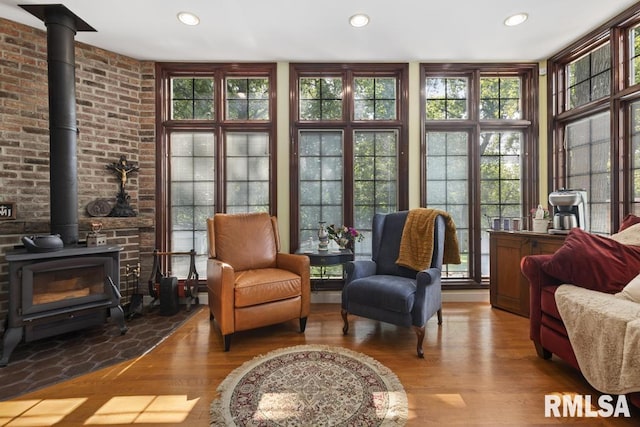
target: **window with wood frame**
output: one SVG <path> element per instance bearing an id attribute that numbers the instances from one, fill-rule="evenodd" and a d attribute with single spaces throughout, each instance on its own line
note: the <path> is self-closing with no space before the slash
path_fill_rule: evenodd
<path id="1" fill-rule="evenodd" d="M 371 255 L 371 226 L 374 213 L 385 213 L 408 208 L 407 127 L 407 87 L 408 64 L 290 64 L 290 71 L 292 148 L 291 157 L 291 249 L 298 248 L 311 238 L 316 240 L 320 220 L 329 224 L 353 226 L 365 235 L 365 240 L 356 243 L 355 256 L 365 258 Z M 338 268 L 333 272 L 329 271 L 328 275 L 342 275 Z"/>
<path id="2" fill-rule="evenodd" d="M 275 158 L 276 115 L 275 104 L 276 64 L 214 64 L 158 63 L 156 69 L 158 101 L 157 168 L 157 241 L 161 250 L 183 252 L 194 248 L 197 253 L 197 269 L 202 275 L 206 270 L 207 246 L 206 219 L 216 212 L 253 212 L 262 211 L 275 214 Z M 172 274 L 185 277 L 188 267 L 188 259 L 174 258 L 171 268 Z"/>
<path id="3" fill-rule="evenodd" d="M 421 120 L 422 126 L 421 173 L 421 206 L 449 211 L 456 225 L 461 253 L 461 265 L 443 265 L 443 283 L 454 286 L 487 286 L 483 282 L 489 275 L 489 248 L 488 231 L 492 219 L 520 219 L 521 224 L 527 224 L 527 214 L 537 193 L 537 106 L 538 64 L 421 64 Z"/>
<path id="4" fill-rule="evenodd" d="M 640 100 L 639 60 L 640 54 L 640 5 L 635 5 L 612 20 L 550 58 L 548 64 L 550 75 L 549 96 L 550 150 L 552 163 L 550 185 L 554 189 L 562 188 L 587 190 L 587 213 L 590 232 L 607 235 L 616 232 L 625 215 L 632 213 L 640 216 L 640 185 L 639 146 L 637 136 L 639 119 L 637 111 Z"/>

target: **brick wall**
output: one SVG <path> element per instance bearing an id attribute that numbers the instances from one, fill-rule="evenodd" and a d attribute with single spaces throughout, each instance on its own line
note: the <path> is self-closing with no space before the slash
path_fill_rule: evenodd
<path id="1" fill-rule="evenodd" d="M 88 203 L 99 198 L 115 199 L 119 186 L 118 177 L 105 166 L 118 160 L 123 153 L 129 162 L 138 163 L 141 171 L 128 177 L 126 190 L 131 198 L 131 204 L 138 213 L 138 219 L 126 221 L 119 219 L 105 218 L 108 243 L 124 246 L 122 272 L 126 263 L 134 264 L 142 257 L 143 271 L 150 265 L 149 255 L 155 246 L 155 90 L 154 63 L 141 61 L 76 42 L 76 96 L 78 129 L 78 206 L 81 240 L 87 234 L 89 218 L 85 208 Z M 17 217 L 15 221 L 0 221 L 0 319 L 4 319 L 7 308 L 7 267 L 4 255 L 26 234 L 45 233 L 49 232 L 49 141 L 46 33 L 44 29 L 36 29 L 0 18 L 0 135 L 0 200 L 17 202 Z"/>

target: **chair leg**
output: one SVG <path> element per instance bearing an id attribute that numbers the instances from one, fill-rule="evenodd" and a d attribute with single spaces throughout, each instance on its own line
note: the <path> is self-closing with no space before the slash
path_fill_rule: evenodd
<path id="1" fill-rule="evenodd" d="M 439 308 L 437 312 L 437 316 L 438 324 L 441 325 L 442 323 L 442 308 Z"/>
<path id="2" fill-rule="evenodd" d="M 421 327 L 415 326 L 413 326 L 414 331 L 416 332 L 417 338 L 417 354 L 419 358 L 424 358 L 424 353 L 422 348 L 425 334 L 425 326 Z"/>
<path id="3" fill-rule="evenodd" d="M 227 352 L 230 350 L 231 340 L 233 334 L 226 334 L 228 335 L 223 335 L 223 339 L 224 351 Z"/>
<path id="4" fill-rule="evenodd" d="M 343 334 L 345 335 L 347 334 L 349 329 L 348 318 L 347 319 L 348 314 L 347 310 L 343 309 L 342 308 L 341 313 L 344 323 L 343 330 Z"/>
<path id="5" fill-rule="evenodd" d="M 300 320 L 300 331 L 302 334 L 305 330 L 306 329 L 307 317 L 306 317 L 298 319 Z"/>

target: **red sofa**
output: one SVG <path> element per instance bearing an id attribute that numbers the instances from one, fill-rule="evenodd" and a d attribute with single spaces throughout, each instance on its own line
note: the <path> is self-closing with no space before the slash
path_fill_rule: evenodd
<path id="1" fill-rule="evenodd" d="M 563 283 L 573 283 L 563 278 L 557 278 L 548 273 L 549 267 L 555 255 L 532 255 L 524 257 L 521 261 L 521 271 L 530 283 L 530 337 L 534 344 L 538 356 L 544 359 L 550 359 L 553 353 L 579 370 L 580 369 L 563 323 L 557 308 L 554 294 L 559 285 Z M 640 392 L 628 394 L 628 400 L 635 406 L 640 408 Z M 609 293 L 616 292 L 609 282 L 600 290 L 591 283 L 587 287 Z M 579 276 L 577 267 L 573 265 L 574 273 Z M 639 270 L 633 269 L 633 277 Z M 569 265 L 568 270 L 572 269 Z"/>

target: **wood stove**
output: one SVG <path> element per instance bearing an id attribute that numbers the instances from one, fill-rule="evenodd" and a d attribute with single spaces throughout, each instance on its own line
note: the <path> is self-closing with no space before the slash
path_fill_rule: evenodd
<path id="1" fill-rule="evenodd" d="M 118 324 L 121 333 L 125 333 L 124 314 L 120 304 L 119 277 L 119 260 L 121 247 L 78 247 L 77 134 L 75 87 L 75 53 L 74 38 L 77 31 L 94 31 L 96 30 L 61 4 L 30 4 L 19 6 L 43 21 L 47 28 L 47 53 L 49 104 L 51 232 L 62 240 L 63 248 L 52 252 L 28 252 L 25 248 L 5 255 L 9 266 L 9 301 L 0 366 L 6 366 L 12 352 L 21 340 L 30 341 L 104 323 L 109 314 Z"/>
<path id="2" fill-rule="evenodd" d="M 121 335 L 126 332 L 123 309 L 120 304 L 119 269 L 120 247 L 66 247 L 56 252 L 36 253 L 20 250 L 8 253 L 6 257 L 9 267 L 9 310 L 7 315 L 0 366 L 6 366 L 13 350 L 23 338 L 27 342 L 105 323 L 108 315 L 118 324 Z"/>

